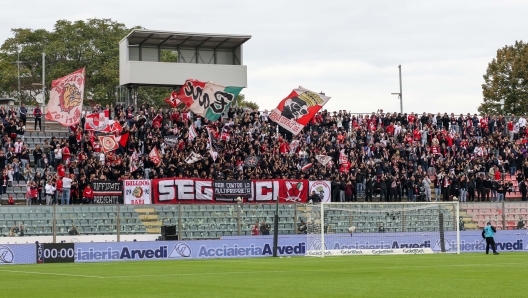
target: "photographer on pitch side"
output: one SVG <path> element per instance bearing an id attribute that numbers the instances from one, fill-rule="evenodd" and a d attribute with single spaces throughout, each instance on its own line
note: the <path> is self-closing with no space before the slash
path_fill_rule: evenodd
<path id="1" fill-rule="evenodd" d="M 482 232 L 482 237 L 485 238 L 486 242 L 486 254 L 490 253 L 489 252 L 490 246 L 491 246 L 494 255 L 500 254 L 496 251 L 496 247 L 494 239 L 494 234 L 496 233 L 496 229 L 491 224 L 491 222 L 488 222 L 486 228 L 485 226 Z"/>

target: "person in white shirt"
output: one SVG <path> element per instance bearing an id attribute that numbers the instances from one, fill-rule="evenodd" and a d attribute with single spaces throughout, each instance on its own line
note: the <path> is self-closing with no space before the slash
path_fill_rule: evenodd
<path id="1" fill-rule="evenodd" d="M 61 145 L 57 145 L 55 151 L 54 149 L 54 153 L 55 165 L 53 166 L 57 167 L 60 161 L 62 161 L 62 150 L 60 146 Z"/>
<path id="2" fill-rule="evenodd" d="M 14 144 L 14 149 L 16 154 L 20 154 L 22 150 L 24 144 L 19 137 L 18 139 L 17 137 L 17 141 Z"/>
<path id="3" fill-rule="evenodd" d="M 105 154 L 102 152 L 100 152 L 99 155 L 99 160 L 104 167 L 105 164 Z"/>
<path id="4" fill-rule="evenodd" d="M 45 187 L 46 199 L 46 205 L 50 205 L 54 196 L 56 189 L 55 184 L 50 181 L 48 181 Z"/>
<path id="5" fill-rule="evenodd" d="M 72 180 L 66 176 L 62 178 L 63 185 L 62 183 L 62 192 L 61 205 L 65 205 L 63 204 L 69 205 L 70 203 L 70 197 Z"/>
<path id="6" fill-rule="evenodd" d="M 523 117 L 525 116 L 520 116 L 519 121 L 518 119 L 518 124 L 521 129 L 525 128 L 527 123 L 527 120 Z"/>

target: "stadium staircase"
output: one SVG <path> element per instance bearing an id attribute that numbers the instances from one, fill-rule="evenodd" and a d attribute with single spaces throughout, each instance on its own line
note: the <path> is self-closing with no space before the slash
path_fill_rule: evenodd
<path id="1" fill-rule="evenodd" d="M 164 224 L 160 221 L 160 216 L 159 216 L 154 208 L 136 208 L 135 210 L 136 212 L 139 216 L 139 218 L 144 226 L 147 233 L 152 234 L 160 234 L 161 230 L 161 226 Z"/>

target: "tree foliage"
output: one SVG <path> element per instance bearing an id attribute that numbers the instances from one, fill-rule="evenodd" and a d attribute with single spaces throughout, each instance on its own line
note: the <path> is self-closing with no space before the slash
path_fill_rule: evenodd
<path id="1" fill-rule="evenodd" d="M 516 40 L 515 45 L 505 46 L 497 51 L 497 56 L 488 65 L 486 73 L 483 77 L 485 82 L 482 84 L 483 96 L 483 103 L 478 107 L 479 112 L 493 115 L 506 114 L 528 114 L 528 44 Z M 504 101 L 504 108 L 501 106 Z"/>
<path id="2" fill-rule="evenodd" d="M 239 94 L 236 100 L 236 101 L 235 105 L 239 107 L 244 107 L 249 108 L 254 110 L 257 109 L 257 110 L 259 109 L 259 105 L 255 102 L 249 101 L 247 101 L 244 94 Z"/>
<path id="3" fill-rule="evenodd" d="M 133 29 L 142 27 L 127 28 L 124 24 L 108 19 L 89 19 L 85 21 L 76 21 L 58 20 L 51 31 L 40 29 L 35 30 L 23 28 L 12 29 L 13 37 L 7 39 L 0 47 L 0 97 L 7 97 L 18 98 L 18 76 L 17 69 L 18 53 L 20 57 L 21 98 L 24 103 L 33 103 L 42 90 L 41 86 L 32 84 L 42 82 L 42 53 L 46 53 L 45 86 L 46 92 L 45 96 L 48 100 L 52 80 L 62 77 L 81 68 L 86 68 L 85 99 L 94 101 L 101 104 L 108 104 L 122 100 L 123 96 L 118 98 L 116 89 L 119 85 L 119 41 L 123 38 Z M 138 87 L 137 92 L 137 102 L 160 106 L 165 105 L 164 100 L 173 91 L 169 88 L 163 87 Z M 161 62 L 178 62 L 178 54 L 175 50 L 161 49 Z M 239 105 L 251 108 L 258 108 L 257 103 L 246 101 L 243 95 L 237 100 Z"/>
<path id="4" fill-rule="evenodd" d="M 57 21 L 52 31 L 41 29 L 12 29 L 13 37 L 5 40 L 0 49 L 0 94 L 4 96 L 17 97 L 17 65 L 13 62 L 17 61 L 17 53 L 19 52 L 22 63 L 20 67 L 21 87 L 21 96 L 23 101 L 30 102 L 34 100 L 36 95 L 41 94 L 41 87 L 32 85 L 32 83 L 42 83 L 42 52 L 46 53 L 46 98 L 48 98 L 51 81 L 84 67 L 86 68 L 86 75 L 85 98 L 102 103 L 107 103 L 115 101 L 115 89 L 119 84 L 119 55 L 118 42 L 133 28 L 128 28 L 123 24 L 107 19 L 89 19 L 85 21 L 78 21 L 72 22 L 64 20 Z"/>

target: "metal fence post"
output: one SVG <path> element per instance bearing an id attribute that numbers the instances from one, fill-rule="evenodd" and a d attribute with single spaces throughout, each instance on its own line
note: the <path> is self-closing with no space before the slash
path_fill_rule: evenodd
<path id="1" fill-rule="evenodd" d="M 117 242 L 120 242 L 120 236 L 121 230 L 120 221 L 119 208 L 119 204 L 116 205 L 116 210 L 117 226 Z"/>
<path id="2" fill-rule="evenodd" d="M 241 204 L 239 203 L 237 203 L 237 224 L 238 232 L 238 236 L 241 236 L 241 223 L 240 212 Z"/>
<path id="3" fill-rule="evenodd" d="M 298 227 L 297 210 L 297 205 L 295 201 L 294 206 L 294 221 L 293 219 L 294 225 L 294 230 L 295 234 L 298 234 Z"/>
<path id="4" fill-rule="evenodd" d="M 183 240 L 182 222 L 182 214 L 181 205 L 182 204 L 178 203 L 178 240 Z"/>
<path id="5" fill-rule="evenodd" d="M 56 205 L 53 205 L 53 243 L 57 243 L 56 240 L 57 235 L 56 230 Z"/>
<path id="6" fill-rule="evenodd" d="M 503 197 L 502 204 L 502 229 L 505 230 L 506 228 L 506 216 L 505 201 Z"/>

